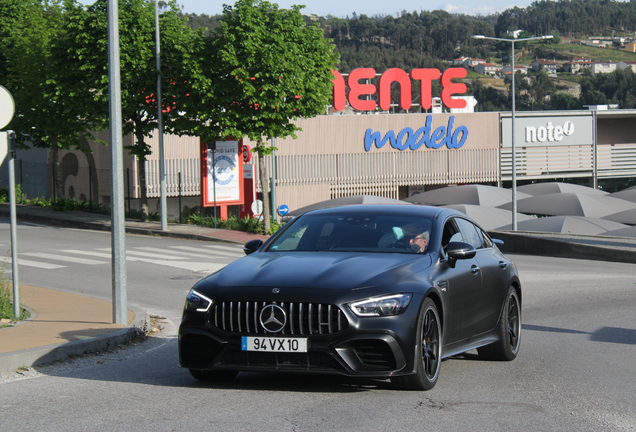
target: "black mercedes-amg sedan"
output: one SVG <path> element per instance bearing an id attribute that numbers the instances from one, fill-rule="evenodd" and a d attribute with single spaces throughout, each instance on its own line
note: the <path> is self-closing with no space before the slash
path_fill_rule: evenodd
<path id="1" fill-rule="evenodd" d="M 231 380 L 241 371 L 266 371 L 340 374 L 361 377 L 389 378 L 398 388 L 431 390 L 438 380 L 442 359 L 476 348 L 481 357 L 496 360 L 513 360 L 519 351 L 521 323 L 521 285 L 514 263 L 500 252 L 495 241 L 463 213 L 444 208 L 410 205 L 353 205 L 311 211 L 295 218 L 264 243 L 258 239 L 246 243 L 244 250 L 247 255 L 195 284 L 187 296 L 179 333 L 180 366 L 188 368 L 194 378 L 205 381 Z"/>

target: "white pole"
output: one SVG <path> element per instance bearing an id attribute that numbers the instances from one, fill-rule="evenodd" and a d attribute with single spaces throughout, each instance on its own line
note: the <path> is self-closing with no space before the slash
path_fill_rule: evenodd
<path id="1" fill-rule="evenodd" d="M 487 39 L 507 42 L 511 42 L 512 60 L 512 80 L 511 84 L 512 88 L 512 117 L 511 121 L 512 137 L 511 145 L 512 159 L 512 229 L 517 232 L 517 217 L 516 168 L 515 126 L 515 116 L 516 112 L 515 93 L 516 88 L 515 87 L 515 60 L 514 47 L 515 39 L 508 39 L 503 38 L 489 37 L 482 35 L 473 35 L 472 38 L 477 39 Z M 551 35 L 544 35 L 546 36 L 516 39 L 518 41 L 525 41 L 545 39 L 550 39 L 554 37 Z"/>
<path id="2" fill-rule="evenodd" d="M 512 119 L 511 123 L 512 135 L 511 147 L 512 155 L 512 230 L 517 232 L 517 195 L 516 158 L 515 135 L 515 113 L 516 109 L 515 96 L 516 91 L 515 82 L 515 57 L 514 40 L 512 40 Z"/>
<path id="3" fill-rule="evenodd" d="M 12 268 L 13 302 L 14 315 L 17 320 L 20 315 L 19 284 L 18 264 L 17 241 L 17 225 L 16 206 L 15 183 L 15 133 L 12 131 L 7 131 L 7 137 L 9 160 L 8 164 L 9 172 L 9 186 L 10 208 L 10 230 L 11 246 Z"/>

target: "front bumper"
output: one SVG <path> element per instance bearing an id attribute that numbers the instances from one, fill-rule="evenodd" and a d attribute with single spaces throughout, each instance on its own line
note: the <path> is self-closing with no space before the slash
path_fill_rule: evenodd
<path id="1" fill-rule="evenodd" d="M 269 371 L 336 374 L 361 377 L 389 377 L 414 373 L 415 324 L 419 307 L 417 300 L 401 315 L 386 317 L 357 317 L 343 307 L 348 324 L 344 330 L 328 334 L 279 335 L 275 334 L 257 335 L 251 332 L 221 329 L 212 312 L 205 314 L 186 312 L 179 330 L 179 361 L 181 366 L 188 369 L 211 370 Z M 308 339 L 307 353 L 242 351 L 242 336 L 303 337 Z"/>

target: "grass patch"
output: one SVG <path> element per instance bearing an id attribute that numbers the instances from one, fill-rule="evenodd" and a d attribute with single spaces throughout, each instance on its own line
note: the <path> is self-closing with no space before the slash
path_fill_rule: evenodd
<path id="1" fill-rule="evenodd" d="M 12 326 L 11 325 L 15 322 L 27 319 L 31 314 L 23 308 L 20 308 L 20 315 L 16 320 L 14 313 L 13 303 L 11 302 L 12 296 L 10 285 L 4 274 L 4 268 L 0 268 L 0 320 L 9 320 L 4 324 L 0 324 L 0 328 Z"/>

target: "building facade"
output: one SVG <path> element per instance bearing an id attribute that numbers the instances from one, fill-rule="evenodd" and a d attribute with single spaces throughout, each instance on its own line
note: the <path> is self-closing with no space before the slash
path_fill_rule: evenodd
<path id="1" fill-rule="evenodd" d="M 286 204 L 291 210 L 313 203 L 342 196 L 368 194 L 402 199 L 414 192 L 455 184 L 476 183 L 509 186 L 512 172 L 512 113 L 485 112 L 481 113 L 437 113 L 330 115 L 298 120 L 297 139 L 276 139 L 273 143 L 277 150 L 265 159 L 267 178 L 257 183 L 259 192 L 274 184 L 276 204 Z M 518 112 L 515 121 L 515 150 L 517 165 L 517 180 L 519 184 L 536 181 L 572 181 L 592 186 L 599 185 L 607 188 L 613 182 L 629 185 L 636 184 L 636 136 L 633 125 L 636 120 L 636 110 Z M 165 135 L 166 178 L 169 218 L 177 218 L 184 206 L 195 207 L 201 204 L 201 164 L 199 138 Z M 110 205 L 110 148 L 91 141 L 91 155 L 75 151 L 60 151 L 60 159 L 70 164 L 63 177 L 65 194 Z M 152 151 L 145 165 L 148 193 L 151 211 L 158 211 L 159 183 L 158 139 L 155 135 L 149 141 Z M 135 157 L 127 156 L 124 161 L 126 207 L 136 208 L 140 193 Z M 124 144 L 132 144 L 133 136 L 127 136 Z M 244 144 L 254 147 L 255 143 L 245 140 Z M 99 137 L 108 142 L 107 132 Z M 255 156 L 249 163 L 257 163 Z M 230 209 L 229 215 L 238 213 Z"/>

